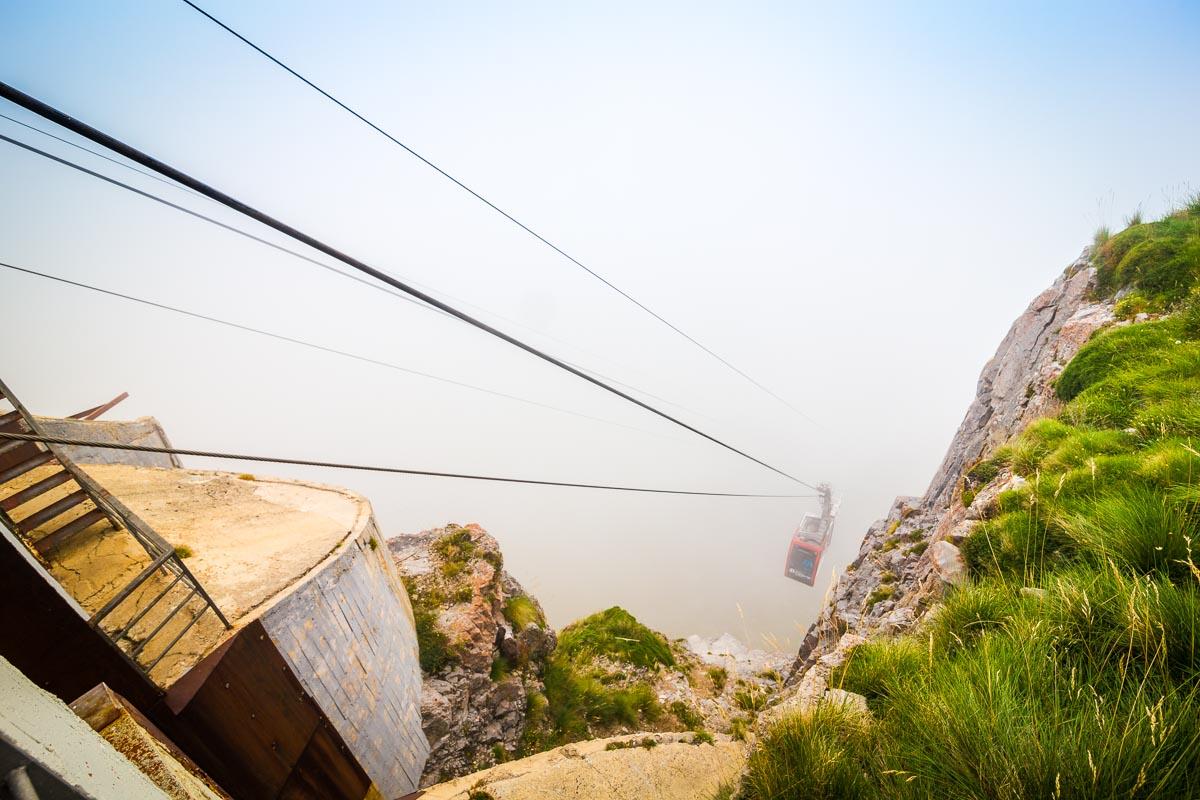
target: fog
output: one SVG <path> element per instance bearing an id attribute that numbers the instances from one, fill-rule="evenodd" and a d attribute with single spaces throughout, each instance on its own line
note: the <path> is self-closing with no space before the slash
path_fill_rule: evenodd
<path id="1" fill-rule="evenodd" d="M 207 1 L 212 11 L 801 409 L 793 412 L 182 4 L 0 2 L 0 78 L 386 271 L 421 286 L 535 345 L 655 396 L 664 410 L 810 483 L 831 482 L 841 503 L 835 538 L 814 589 L 782 577 L 790 532 L 816 500 L 701 498 L 523 486 L 187 459 L 188 466 L 287 476 L 347 486 L 369 497 L 386 535 L 477 521 L 500 540 L 509 570 L 539 598 L 556 626 L 615 604 L 671 635 L 733 633 L 755 644 L 797 645 L 835 573 L 854 557 L 864 530 L 898 495 L 923 493 L 974 392 L 977 375 L 1013 319 L 1080 251 L 1101 223 L 1117 227 L 1136 208 L 1154 217 L 1200 185 L 1197 10 L 1086 4 L 964 10 L 957 5 L 806 7 L 789 4 L 339 4 Z M 112 418 L 156 415 L 177 446 L 529 478 L 710 491 L 789 493 L 808 490 L 473 329 L 0 141 L 0 260 L 552 405 L 555 411 L 296 346 L 0 269 L 0 375 L 36 413 L 69 414 L 129 391 Z M 282 244 L 286 240 L 211 203 L 0 119 L 0 132 Z M 53 130 L 20 108 L 1 102 L 0 114 Z"/>

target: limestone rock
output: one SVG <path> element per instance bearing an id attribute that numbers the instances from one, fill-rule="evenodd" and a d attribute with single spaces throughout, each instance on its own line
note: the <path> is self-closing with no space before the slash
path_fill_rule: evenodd
<path id="1" fill-rule="evenodd" d="M 722 741 L 696 744 L 694 734 L 660 733 L 617 737 L 580 742 L 504 764 L 431 787 L 422 796 L 423 800 L 467 800 L 484 797 L 500 800 L 643 800 L 650 797 L 659 800 L 693 800 L 712 796 L 722 784 L 734 781 L 746 760 L 746 746 L 740 742 Z"/>
<path id="2" fill-rule="evenodd" d="M 978 521 L 988 519 L 997 514 L 997 499 L 1006 492 L 1017 490 L 1028 484 L 1026 479 L 1005 470 L 978 492 L 971 505 L 965 512 L 965 519 L 973 521 Z"/>
<path id="3" fill-rule="evenodd" d="M 1030 421 L 1055 412 L 1059 404 L 1052 385 L 1067 363 L 1098 329 L 1115 324 L 1111 303 L 1092 301 L 1096 273 L 1087 249 L 1017 319 L 980 376 L 977 393 L 926 493 L 920 498 L 897 498 L 886 518 L 869 526 L 851 570 L 839 578 L 822 610 L 804 638 L 786 683 L 794 690 L 818 679 L 808 680 L 824 656 L 836 650 L 844 634 L 894 634 L 912 627 L 937 603 L 947 585 L 967 578 L 957 546 L 981 520 L 996 512 L 996 497 L 1021 483 L 1005 472 L 984 487 L 978 487 L 972 506 L 964 509 L 959 497 L 964 471 L 1023 429 Z"/>
<path id="4" fill-rule="evenodd" d="M 836 688 L 831 688 L 826 691 L 822 701 L 829 704 L 842 706 L 859 713 L 866 714 L 870 713 L 868 707 L 866 697 L 860 694 Z"/>
<path id="5" fill-rule="evenodd" d="M 989 450 L 1001 444 L 1032 420 L 1052 412 L 1056 406 L 1050 382 L 1095 330 L 1114 320 L 1109 305 L 1089 303 L 1090 292 L 1096 278 L 1086 251 L 1051 286 L 1036 298 L 1013 325 L 981 375 L 976 396 L 925 496 L 926 505 L 946 507 L 962 472 Z"/>
<path id="6" fill-rule="evenodd" d="M 967 567 L 960 551 L 955 545 L 943 540 L 934 543 L 928 550 L 928 556 L 938 575 L 945 583 L 952 585 L 960 585 L 966 582 L 968 578 L 968 572 Z"/>
<path id="7" fill-rule="evenodd" d="M 714 638 L 708 638 L 692 635 L 685 640 L 688 649 L 707 665 L 725 668 L 731 673 L 746 679 L 771 670 L 784 670 L 791 659 L 781 652 L 749 648 L 733 635 L 726 633 Z"/>
<path id="8" fill-rule="evenodd" d="M 496 540 L 476 524 L 453 526 L 392 538 L 387 545 L 404 579 L 416 611 L 432 616 L 437 632 L 445 637 L 448 660 L 424 678 L 421 702 L 422 727 L 432 749 L 421 780 L 423 786 L 480 768 L 514 752 L 524 731 L 528 693 L 542 690 L 540 672 L 556 642 L 555 633 L 544 626 L 541 607 L 502 566 L 502 555 Z M 536 609 L 539 622 L 530 622 L 519 632 L 503 613 L 507 599 L 526 596 Z M 494 661 L 506 667 L 493 678 Z"/>

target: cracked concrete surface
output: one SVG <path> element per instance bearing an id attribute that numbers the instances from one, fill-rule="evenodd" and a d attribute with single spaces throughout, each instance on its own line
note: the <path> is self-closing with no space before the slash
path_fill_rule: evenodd
<path id="1" fill-rule="evenodd" d="M 116 465 L 80 465 L 90 475 L 173 545 L 189 548 L 185 563 L 235 627 L 269 604 L 333 552 L 371 513 L 367 500 L 347 490 L 308 483 L 215 472 Z M 151 560 L 132 536 L 102 521 L 41 560 L 60 583 L 90 615 L 143 570 Z M 104 622 L 107 630 L 119 630 L 160 593 L 167 591 L 153 610 L 132 627 L 128 652 L 150 637 L 138 660 L 149 664 L 203 606 L 198 596 L 187 601 L 179 615 L 160 630 L 156 630 L 165 611 L 184 602 L 189 592 L 178 584 L 168 589 L 168 577 L 156 576 L 147 581 Z M 205 613 L 150 674 L 159 685 L 168 686 L 225 638 L 227 632 L 213 613 Z M 69 493 L 74 485 L 68 483 L 12 511 L 18 521 Z M 30 535 L 31 541 L 91 509 L 86 502 Z M 16 491 L 57 471 L 55 464 L 29 472 L 11 486 Z"/>

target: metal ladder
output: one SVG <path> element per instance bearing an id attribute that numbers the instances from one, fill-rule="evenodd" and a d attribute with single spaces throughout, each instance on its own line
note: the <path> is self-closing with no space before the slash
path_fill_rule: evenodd
<path id="1" fill-rule="evenodd" d="M 102 535 L 109 531 L 125 531 L 138 542 L 150 558 L 150 563 L 130 582 L 110 597 L 89 619 L 90 626 L 105 636 L 124 657 L 147 676 L 209 610 L 228 629 L 233 627 L 169 543 L 67 457 L 60 445 L 0 438 L 0 520 L 44 563 L 51 564 L 61 547 L 87 534 Z M 36 420 L 0 380 L 0 432 L 44 436 Z M 170 623 L 190 605 L 190 617 L 162 647 L 153 648 L 157 655 L 147 655 L 148 645 L 158 637 L 172 634 Z M 32 511 L 24 510 L 40 497 L 65 485 L 67 494 Z M 147 602 L 142 598 L 127 602 L 146 585 L 163 587 Z M 27 486 L 29 473 L 45 466 L 48 473 Z M 104 625 L 121 606 L 123 620 Z M 83 507 L 83 513 L 70 518 L 69 513 Z M 144 621 L 149 632 L 134 628 Z M 13 410 L 5 412 L 4 403 Z"/>

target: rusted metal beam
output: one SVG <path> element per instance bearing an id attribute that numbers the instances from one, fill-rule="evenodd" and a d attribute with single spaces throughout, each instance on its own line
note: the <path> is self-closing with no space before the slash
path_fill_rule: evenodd
<path id="1" fill-rule="evenodd" d="M 48 451 L 41 451 L 37 455 L 6 470 L 0 473 L 0 484 L 6 483 L 34 469 L 55 459 L 54 454 Z"/>
<path id="2" fill-rule="evenodd" d="M 47 553 L 93 525 L 107 519 L 108 515 L 101 509 L 97 508 L 90 511 L 50 534 L 39 539 L 34 545 L 39 554 L 45 556 Z"/>
<path id="3" fill-rule="evenodd" d="M 183 579 L 183 574 L 176 574 L 173 580 L 156 595 L 155 598 L 143 606 L 139 612 L 135 615 L 117 632 L 109 637 L 115 642 L 118 642 L 127 635 L 138 622 L 155 606 Z"/>
<path id="4" fill-rule="evenodd" d="M 72 415 L 67 418 L 82 420 L 94 420 L 114 407 L 125 399 L 129 398 L 128 392 L 122 392 L 121 394 L 106 403 Z"/>
<path id="5" fill-rule="evenodd" d="M 67 495 L 22 519 L 17 521 L 18 526 L 26 533 L 35 530 L 43 524 L 63 514 L 89 499 L 86 491 L 82 488 Z"/>
<path id="6" fill-rule="evenodd" d="M 179 631 L 159 654 L 145 669 L 148 675 L 152 671 L 157 664 L 168 654 L 171 649 L 196 623 L 208 610 L 216 608 L 205 603 L 195 614 L 183 629 Z"/>
<path id="7" fill-rule="evenodd" d="M 70 474 L 63 469 L 53 474 L 24 489 L 9 496 L 0 501 L 0 510 L 9 511 L 72 479 Z"/>
<path id="8" fill-rule="evenodd" d="M 127 585 L 105 603 L 89 620 L 89 625 L 95 628 L 99 626 L 100 621 L 110 613 L 130 595 L 151 575 L 160 568 L 173 554 L 163 554 L 149 565 Z"/>
<path id="9" fill-rule="evenodd" d="M 132 650 L 131 654 L 135 659 L 142 651 L 158 634 L 192 599 L 197 596 L 197 590 L 193 587 L 189 593 L 171 611 L 167 613 L 154 629 Z"/>

